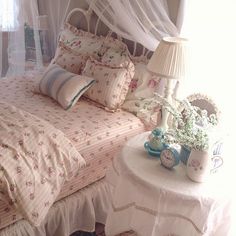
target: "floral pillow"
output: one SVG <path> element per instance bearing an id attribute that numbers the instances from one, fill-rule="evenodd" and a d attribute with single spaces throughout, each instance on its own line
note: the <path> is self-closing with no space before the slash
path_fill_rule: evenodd
<path id="1" fill-rule="evenodd" d="M 39 86 L 39 92 L 52 98 L 55 100 L 66 110 L 73 106 L 78 100 L 81 96 L 95 81 L 94 79 L 86 76 L 83 76 L 68 72 L 56 64 L 50 64 L 45 71 L 40 81 Z"/>
<path id="2" fill-rule="evenodd" d="M 80 74 L 84 67 L 88 58 L 89 58 L 89 55 L 84 53 L 85 54 L 79 53 L 77 52 L 64 45 L 61 41 L 58 46 L 58 49 L 57 54 L 53 60 L 53 63 L 55 63 L 59 65 L 66 70 L 72 73 L 79 74 Z"/>
<path id="3" fill-rule="evenodd" d="M 100 55 L 100 51 L 103 44 L 104 38 L 102 37 L 97 36 L 89 32 L 86 32 L 82 30 L 80 30 L 73 26 L 68 23 L 67 22 L 64 26 L 64 30 L 61 32 L 60 36 L 59 41 L 62 42 L 68 47 L 79 53 L 84 53 L 94 57 L 99 60 Z"/>
<path id="4" fill-rule="evenodd" d="M 127 45 L 120 40 L 114 38 L 110 36 L 107 36 L 107 37 L 103 39 L 104 43 L 102 45 L 101 51 L 103 55 L 108 49 L 109 49 L 112 48 L 110 49 L 122 51 L 128 50 Z"/>
<path id="5" fill-rule="evenodd" d="M 96 102 L 110 110 L 115 110 L 121 107 L 125 99 L 126 95 L 128 91 L 128 87 L 131 80 L 131 75 L 134 73 L 126 68 L 121 68 L 113 67 L 104 64 L 95 60 L 89 59 L 87 62 L 82 74 L 91 77 L 95 78 L 96 82 L 91 89 L 87 91 L 84 95 L 88 98 Z"/>
<path id="6" fill-rule="evenodd" d="M 153 97 L 154 93 L 158 90 L 158 87 L 160 82 L 160 78 L 154 74 L 148 71 L 145 62 L 137 61 L 139 62 L 134 62 L 135 72 L 130 84 L 129 85 L 129 89 L 124 103 L 122 107 L 123 108 L 131 112 L 132 112 L 136 113 L 139 109 L 140 100 Z"/>
<path id="7" fill-rule="evenodd" d="M 102 63 L 109 65 L 113 67 L 124 67 L 128 68 L 131 63 L 133 64 L 130 58 L 129 54 L 128 49 L 112 48 L 108 48 L 102 57 L 101 60 Z"/>

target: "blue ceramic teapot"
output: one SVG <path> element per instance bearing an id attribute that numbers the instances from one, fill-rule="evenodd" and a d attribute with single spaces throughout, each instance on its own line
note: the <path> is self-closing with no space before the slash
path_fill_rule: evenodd
<path id="1" fill-rule="evenodd" d="M 149 141 L 145 142 L 144 146 L 146 150 L 147 150 L 150 155 L 159 157 L 160 156 L 160 152 L 165 148 L 169 146 L 168 145 L 164 143 L 163 136 L 164 138 L 164 133 L 163 129 L 159 128 L 157 128 L 153 130 L 149 137 Z"/>

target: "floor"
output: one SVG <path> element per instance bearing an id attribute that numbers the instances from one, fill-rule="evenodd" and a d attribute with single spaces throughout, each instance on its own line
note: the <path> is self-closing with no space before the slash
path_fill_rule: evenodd
<path id="1" fill-rule="evenodd" d="M 96 231 L 94 233 L 82 232 L 80 231 L 73 234 L 70 236 L 105 236 L 104 227 L 104 225 L 100 224 L 96 224 Z M 130 231 L 129 232 L 125 232 L 121 234 L 117 235 L 118 236 L 136 236 L 136 234 L 134 232 Z"/>

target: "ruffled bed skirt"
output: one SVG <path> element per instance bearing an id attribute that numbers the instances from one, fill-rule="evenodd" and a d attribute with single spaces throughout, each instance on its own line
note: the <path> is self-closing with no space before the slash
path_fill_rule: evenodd
<path id="1" fill-rule="evenodd" d="M 25 220 L 21 220 L 5 228 L 0 231 L 0 236 L 43 236 L 47 235 L 54 236 L 68 236 L 74 232 L 79 230 L 84 231 L 91 232 L 95 231 L 95 222 L 105 224 L 108 209 L 110 205 L 110 199 L 109 201 L 111 195 L 108 183 L 103 179 L 77 192 L 70 196 L 55 203 L 50 210 L 46 218 L 40 227 L 36 228 L 32 226 Z"/>

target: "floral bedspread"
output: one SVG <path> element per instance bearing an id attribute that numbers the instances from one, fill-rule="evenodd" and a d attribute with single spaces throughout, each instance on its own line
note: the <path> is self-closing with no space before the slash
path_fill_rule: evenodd
<path id="1" fill-rule="evenodd" d="M 64 182 L 77 174 L 80 169 L 85 165 L 85 161 L 68 139 L 66 138 L 64 134 L 45 121 L 6 103 L 0 102 L 0 198 L 10 205 L 14 205 L 19 212 L 30 222 L 36 226 L 40 225 L 59 193 Z"/>

